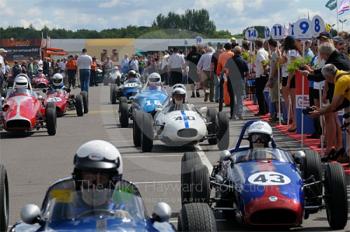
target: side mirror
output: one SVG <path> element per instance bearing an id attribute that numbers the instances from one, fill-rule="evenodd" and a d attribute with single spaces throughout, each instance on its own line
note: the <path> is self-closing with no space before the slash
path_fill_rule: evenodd
<path id="1" fill-rule="evenodd" d="M 21 220 L 27 224 L 32 224 L 39 223 L 41 219 L 41 213 L 40 209 L 37 205 L 33 204 L 27 204 L 27 205 L 23 207 L 20 214 L 21 214 Z"/>
<path id="2" fill-rule="evenodd" d="M 291 156 L 293 156 L 295 163 L 302 165 L 305 158 L 305 156 L 306 156 L 304 151 L 297 151 Z"/>
<path id="3" fill-rule="evenodd" d="M 169 221 L 170 218 L 172 213 L 171 207 L 166 203 L 164 202 L 158 202 L 154 207 L 152 217 L 155 220 L 153 221 L 161 222 L 165 222 Z"/>
<path id="4" fill-rule="evenodd" d="M 230 151 L 226 150 L 224 150 L 220 152 L 220 161 L 224 160 L 226 158 L 231 156 L 231 155 Z"/>

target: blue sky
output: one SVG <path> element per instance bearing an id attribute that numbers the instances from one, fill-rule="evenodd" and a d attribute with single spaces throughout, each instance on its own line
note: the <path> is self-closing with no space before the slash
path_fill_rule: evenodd
<path id="1" fill-rule="evenodd" d="M 254 25 L 263 25 L 271 27 L 274 23 L 287 24 L 290 22 L 294 22 L 301 18 L 305 17 L 309 14 L 311 18 L 318 13 L 327 23 L 336 24 L 336 15 L 335 11 L 331 11 L 324 6 L 328 0 L 191 0 L 177 0 L 173 1 L 159 0 L 45 0 L 0 0 L 0 27 L 17 26 L 21 26 L 28 27 L 31 23 L 35 28 L 40 29 L 45 25 L 51 28 L 82 29 L 91 29 L 100 30 L 108 28 L 123 27 L 130 25 L 138 25 L 149 26 L 159 13 L 166 14 L 170 11 L 178 13 L 182 13 L 187 9 L 199 9 L 204 8 L 208 10 L 211 18 L 215 23 L 218 29 L 223 29 L 231 31 L 233 33 L 240 33 L 244 28 Z M 349 11 L 339 18 L 348 20 L 344 25 L 344 30 L 350 31 L 350 15 Z M 341 24 L 339 26 L 341 30 Z"/>

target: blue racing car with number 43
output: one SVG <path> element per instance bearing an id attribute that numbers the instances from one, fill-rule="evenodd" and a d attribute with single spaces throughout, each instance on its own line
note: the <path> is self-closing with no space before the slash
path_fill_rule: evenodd
<path id="1" fill-rule="evenodd" d="M 308 218 L 310 214 L 326 209 L 327 219 L 330 227 L 334 230 L 344 229 L 348 221 L 348 203 L 344 171 L 341 165 L 337 163 L 322 164 L 318 154 L 308 150 L 294 152 L 294 153 L 278 148 L 273 140 L 272 129 L 265 121 L 248 122 L 242 130 L 240 137 L 235 148 L 220 152 L 220 159 L 209 174 L 208 168 L 203 164 L 198 154 L 193 152 L 185 153 L 182 159 L 181 170 L 181 197 L 183 205 L 195 202 L 207 203 L 215 211 L 221 212 L 229 220 L 234 220 L 246 226 L 259 226 L 298 227 L 302 225 L 303 220 Z M 250 146 L 241 146 L 242 139 L 247 139 Z"/>

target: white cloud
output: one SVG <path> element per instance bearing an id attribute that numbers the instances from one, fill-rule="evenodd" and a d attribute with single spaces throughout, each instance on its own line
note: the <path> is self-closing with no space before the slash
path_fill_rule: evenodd
<path id="1" fill-rule="evenodd" d="M 109 1 L 100 3 L 98 6 L 98 7 L 103 8 L 108 8 L 118 5 L 118 3 L 121 1 L 119 0 L 111 0 Z"/>

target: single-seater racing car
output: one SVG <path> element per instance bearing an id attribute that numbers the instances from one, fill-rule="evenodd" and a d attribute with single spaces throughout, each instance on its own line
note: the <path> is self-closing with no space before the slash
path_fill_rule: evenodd
<path id="1" fill-rule="evenodd" d="M 116 104 L 118 99 L 121 103 L 122 99 L 124 102 L 126 98 L 127 101 L 131 101 L 134 99 L 135 95 L 139 93 L 140 92 L 142 88 L 142 84 L 140 79 L 140 75 L 133 70 L 130 70 L 128 74 L 122 76 L 126 79 L 121 80 L 121 83 L 114 84 L 110 85 L 110 99 L 112 104 Z"/>
<path id="2" fill-rule="evenodd" d="M 169 102 L 169 96 L 166 90 L 163 88 L 160 75 L 157 73 L 153 73 L 148 76 L 146 85 L 141 91 L 141 92 L 136 95 L 130 107 L 127 102 L 126 99 L 121 101 L 119 105 L 119 121 L 122 127 L 128 127 L 129 123 L 129 118 L 133 120 L 133 116 L 136 111 L 142 111 L 155 116 L 156 111 L 161 108 Z"/>
<path id="3" fill-rule="evenodd" d="M 208 139 L 209 144 L 217 144 L 219 149 L 222 150 L 227 149 L 229 142 L 229 120 L 225 112 L 218 112 L 214 109 L 207 109 L 206 113 L 204 112 L 205 108 L 201 111 L 196 109 L 194 105 L 186 103 L 186 88 L 181 84 L 173 85 L 172 96 L 172 100 L 162 109 L 155 114 L 153 119 L 152 115 L 143 111 L 135 111 L 133 118 L 133 141 L 135 146 L 141 146 L 141 150 L 144 152 L 148 152 L 152 150 L 154 140 L 158 139 L 168 146 L 176 146 L 193 145 Z"/>
<path id="4" fill-rule="evenodd" d="M 335 230 L 342 229 L 346 226 L 348 219 L 348 203 L 344 171 L 338 163 L 328 163 L 323 167 L 318 154 L 308 150 L 291 153 L 277 147 L 272 137 L 272 130 L 266 122 L 258 121 L 256 122 L 247 122 L 246 126 L 242 129 L 240 137 L 235 148 L 221 152 L 220 159 L 209 174 L 208 169 L 202 162 L 197 153 L 185 153 L 182 158 L 181 171 L 181 184 L 182 188 L 181 195 L 182 203 L 201 202 L 207 203 L 213 210 L 222 212 L 228 220 L 235 220 L 243 225 L 252 226 L 269 226 L 296 227 L 301 225 L 304 219 L 324 208 L 326 209 L 327 219 L 331 228 Z M 246 137 L 249 141 L 250 146 L 241 146 L 241 142 Z M 246 128 L 248 136 L 245 136 Z"/>
<path id="5" fill-rule="evenodd" d="M 56 135 L 56 108 L 54 103 L 50 102 L 45 104 L 44 98 L 33 91 L 26 75 L 24 74 L 19 74 L 15 79 L 13 88 L 8 90 L 7 95 L 2 104 L 2 110 L 0 113 L 0 129 L 4 129 L 11 132 L 27 132 L 35 129 L 46 128 L 49 135 Z"/>

